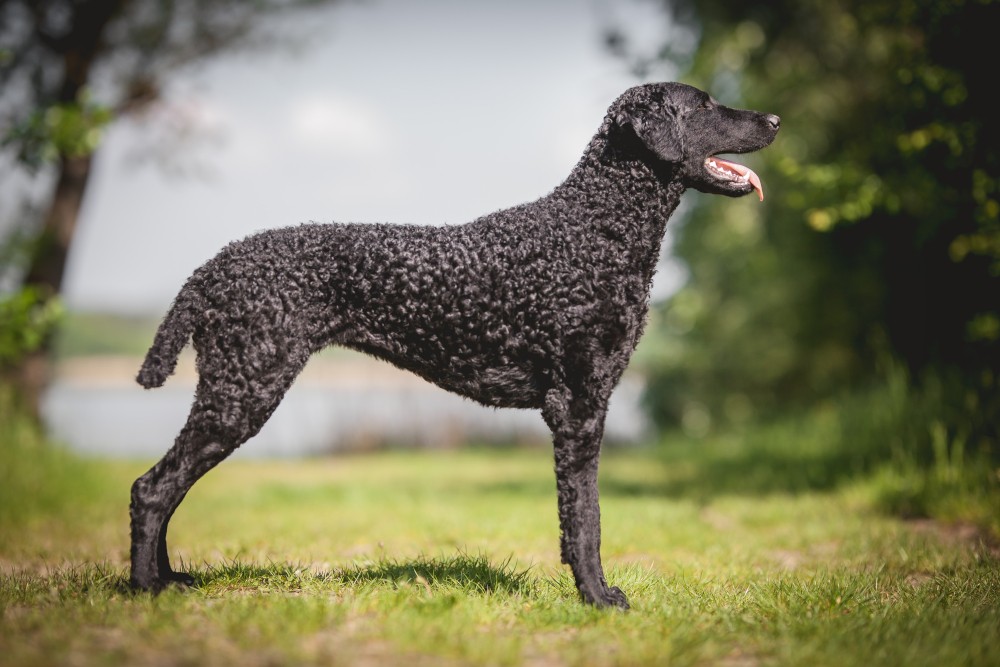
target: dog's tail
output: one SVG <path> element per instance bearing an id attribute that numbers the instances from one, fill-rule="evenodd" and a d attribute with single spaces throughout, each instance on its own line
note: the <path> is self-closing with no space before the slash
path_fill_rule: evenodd
<path id="1" fill-rule="evenodd" d="M 174 371 L 181 351 L 186 345 L 195 326 L 195 314 L 197 310 L 197 301 L 192 280 L 180 292 L 159 327 L 136 378 L 139 384 L 148 389 L 162 386 L 166 380 Z"/>

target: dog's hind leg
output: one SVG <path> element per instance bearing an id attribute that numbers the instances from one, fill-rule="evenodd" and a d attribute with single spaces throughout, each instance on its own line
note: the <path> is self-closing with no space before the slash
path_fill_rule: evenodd
<path id="1" fill-rule="evenodd" d="M 202 373 L 188 420 L 165 456 L 133 484 L 131 495 L 131 584 L 135 589 L 157 591 L 174 582 L 190 585 L 194 581 L 188 574 L 172 571 L 168 560 L 166 538 L 168 522 L 190 488 L 205 474 L 261 429 L 309 357 L 307 352 L 299 355 L 287 354 L 267 372 L 258 372 L 247 378 L 249 371 L 246 367 L 239 373 Z M 215 370 L 220 365 L 205 363 L 205 367 Z"/>
<path id="2" fill-rule="evenodd" d="M 186 493 L 197 480 L 235 449 L 229 442 L 215 442 L 227 439 L 223 437 L 205 437 L 199 430 L 198 421 L 203 408 L 195 402 L 188 422 L 177 437 L 174 445 L 160 461 L 134 482 L 131 492 L 131 585 L 136 589 L 158 591 L 173 582 L 190 585 L 194 581 L 188 574 L 172 572 L 167 556 L 166 537 L 167 524 Z"/>
<path id="3" fill-rule="evenodd" d="M 584 601 L 597 606 L 613 606 L 628 610 L 627 598 L 618 587 L 609 587 L 605 579 L 600 554 L 601 530 L 598 491 L 598 462 L 607 406 L 607 400 L 584 399 L 567 390 L 552 390 L 547 394 L 543 416 L 553 433 L 561 539 L 560 543 L 562 561 L 571 567 L 579 591 Z"/>

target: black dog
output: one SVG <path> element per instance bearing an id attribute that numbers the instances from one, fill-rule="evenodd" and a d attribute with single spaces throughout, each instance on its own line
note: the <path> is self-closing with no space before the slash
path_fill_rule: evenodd
<path id="1" fill-rule="evenodd" d="M 539 409 L 553 434 L 562 560 L 571 566 L 581 597 L 591 605 L 629 607 L 623 592 L 606 584 L 600 557 L 598 461 L 608 401 L 644 329 L 650 288 L 665 226 L 686 187 L 735 197 L 762 190 L 754 172 L 715 155 L 759 150 L 772 142 L 781 123 L 778 116 L 727 108 L 696 88 L 674 82 L 631 87 L 612 104 L 604 121 L 567 180 L 540 200 L 496 212 L 461 226 L 314 224 L 266 231 L 230 245 L 190 276 L 160 327 L 137 378 L 145 388 L 159 387 L 173 371 L 180 351 L 191 337 L 196 351 L 199 380 L 190 416 L 167 455 L 134 483 L 131 496 L 131 583 L 135 588 L 158 591 L 171 582 L 192 583 L 190 575 L 171 571 L 165 538 L 169 519 L 193 483 L 262 428 L 312 353 L 338 344 L 379 357 L 449 390 L 490 406 Z"/>

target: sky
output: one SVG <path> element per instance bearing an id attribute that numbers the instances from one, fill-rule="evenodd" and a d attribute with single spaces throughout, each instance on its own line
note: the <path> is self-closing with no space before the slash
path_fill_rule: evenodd
<path id="1" fill-rule="evenodd" d="M 281 29 L 293 47 L 230 56 L 178 73 L 167 85 L 163 103 L 145 117 L 112 124 L 96 158 L 66 276 L 65 297 L 70 309 L 160 315 L 189 274 L 226 244 L 260 230 L 308 222 L 385 222 L 459 224 L 490 212 L 545 196 L 569 174 L 615 97 L 640 80 L 603 47 L 602 31 L 612 25 L 625 31 L 640 46 L 655 47 L 669 31 L 669 20 L 656 0 L 511 0 L 506 2 L 362 0 L 308 13 Z M 668 261 L 656 277 L 655 293 L 669 293 L 682 279 L 681 271 Z M 677 74 L 666 63 L 647 78 L 670 81 Z"/>

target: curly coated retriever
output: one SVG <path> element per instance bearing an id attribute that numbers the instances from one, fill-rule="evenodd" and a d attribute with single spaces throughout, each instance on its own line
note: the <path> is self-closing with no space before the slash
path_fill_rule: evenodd
<path id="1" fill-rule="evenodd" d="M 137 378 L 145 388 L 159 387 L 174 370 L 180 351 L 191 338 L 197 354 L 198 383 L 189 418 L 166 455 L 134 483 L 131 494 L 131 585 L 137 589 L 158 591 L 172 582 L 191 585 L 193 578 L 170 568 L 166 543 L 167 522 L 194 483 L 262 428 L 312 354 L 329 345 L 342 345 L 388 361 L 444 388 L 489 406 L 538 409 L 553 433 L 562 560 L 570 566 L 583 601 L 600 606 L 629 607 L 623 591 L 606 583 L 600 556 L 598 462 L 608 401 L 644 329 L 651 285 L 666 224 L 686 188 L 736 197 L 763 190 L 754 171 L 716 155 L 756 151 L 771 144 L 780 126 L 778 116 L 722 106 L 706 93 L 678 82 L 635 86 L 619 96 L 568 178 L 544 198 L 486 215 L 464 225 L 310 224 L 265 231 L 233 243 L 194 272 L 181 289 L 159 329 Z"/>

